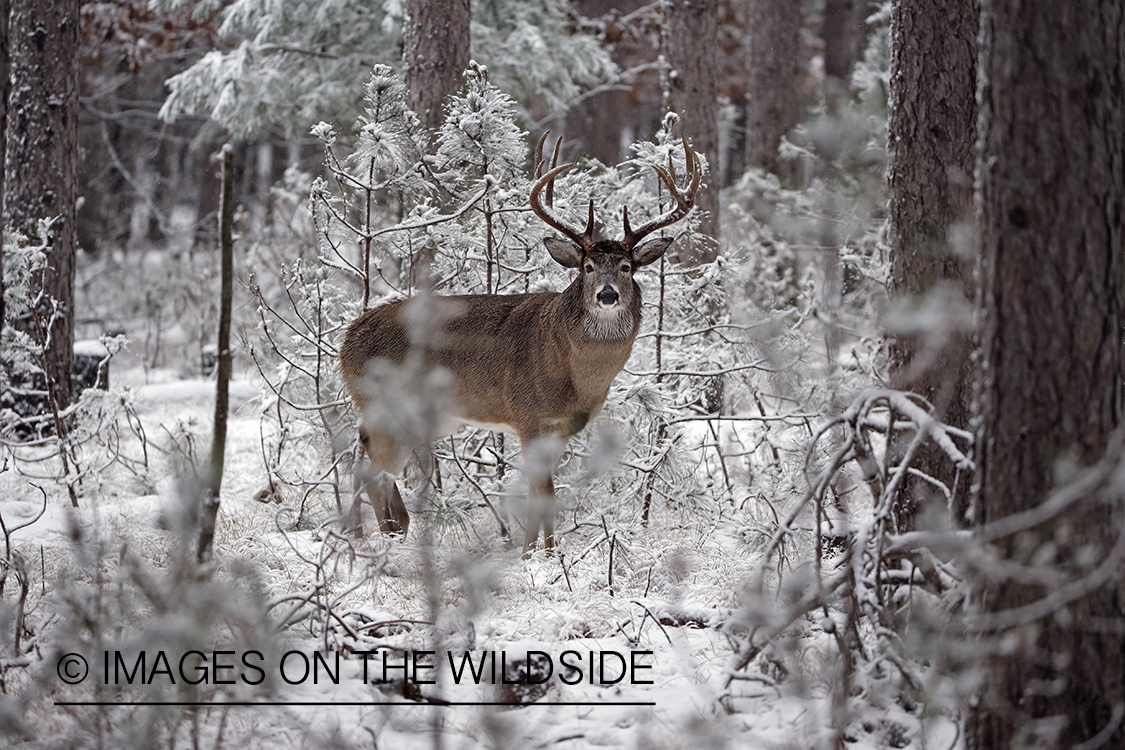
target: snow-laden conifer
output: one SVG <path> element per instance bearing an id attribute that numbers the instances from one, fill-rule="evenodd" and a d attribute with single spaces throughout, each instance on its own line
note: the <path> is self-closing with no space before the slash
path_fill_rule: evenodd
<path id="1" fill-rule="evenodd" d="M 168 121 L 186 115 L 205 116 L 237 138 L 249 138 L 271 128 L 280 128 L 297 137 L 322 119 L 339 127 L 350 125 L 361 106 L 358 84 L 375 63 L 398 64 L 402 56 L 402 3 L 373 3 L 350 0 L 236 0 L 223 10 L 220 35 L 231 44 L 227 49 L 210 51 L 189 68 L 167 80 L 170 93 L 160 112 Z M 565 4 L 556 0 L 497 0 L 474 4 L 475 17 L 471 27 L 474 55 L 492 70 L 499 83 L 518 99 L 521 118 L 539 117 L 561 110 L 582 91 L 614 79 L 616 68 L 596 38 L 570 34 L 564 26 Z M 156 10 L 201 9 L 184 0 L 153 0 Z"/>

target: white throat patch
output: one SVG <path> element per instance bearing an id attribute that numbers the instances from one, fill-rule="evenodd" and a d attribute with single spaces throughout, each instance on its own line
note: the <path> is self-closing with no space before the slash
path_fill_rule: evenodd
<path id="1" fill-rule="evenodd" d="M 599 306 L 592 310 L 588 310 L 584 319 L 584 327 L 587 334 L 593 338 L 605 340 L 617 340 L 627 338 L 631 332 L 633 322 L 628 310 L 623 306 L 619 305 L 616 307 L 607 309 Z"/>

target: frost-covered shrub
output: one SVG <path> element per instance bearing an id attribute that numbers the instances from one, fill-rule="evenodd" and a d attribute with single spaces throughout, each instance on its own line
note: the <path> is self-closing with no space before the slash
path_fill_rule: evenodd
<path id="1" fill-rule="evenodd" d="M 205 737 L 217 744 L 223 728 L 208 722 L 202 727 L 189 704 L 266 699 L 277 686 L 276 672 L 265 668 L 256 672 L 243 665 L 275 664 L 282 652 L 257 568 L 245 561 L 225 560 L 221 576 L 201 575 L 194 561 L 195 524 L 189 513 L 170 513 L 164 530 L 137 538 L 134 529 L 124 529 L 125 540 L 104 533 L 105 527 L 88 528 L 75 518 L 70 528 L 71 562 L 62 565 L 45 607 L 51 614 L 42 665 L 43 695 L 31 701 L 28 710 L 39 739 L 51 737 L 58 746 L 136 748 L 198 744 Z M 54 678 L 55 667 L 76 655 L 88 660 L 91 678 L 68 686 Z M 39 715 L 42 700 L 94 702 L 93 706 L 78 706 L 65 714 Z M 188 497 L 180 497 L 175 509 L 193 507 Z M 109 712 L 95 703 L 108 701 L 121 704 Z"/>
<path id="2" fill-rule="evenodd" d="M 41 359 L 43 350 L 30 334 L 26 325 L 18 327 L 15 322 L 25 317 L 36 303 L 34 278 L 43 272 L 48 262 L 47 254 L 49 250 L 47 244 L 34 242 L 16 231 L 4 230 L 3 235 L 4 318 L 0 324 L 0 408 L 7 412 L 0 415 L 0 425 L 10 424 L 20 416 L 11 411 L 15 406 L 13 387 L 24 388 L 42 375 Z M 47 237 L 48 225 L 42 221 L 39 227 L 41 237 Z"/>

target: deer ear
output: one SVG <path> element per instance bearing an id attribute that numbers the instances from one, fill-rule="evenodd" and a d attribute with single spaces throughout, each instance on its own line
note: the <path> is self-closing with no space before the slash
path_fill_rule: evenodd
<path id="1" fill-rule="evenodd" d="M 646 266 L 656 261 L 663 255 L 674 239 L 670 237 L 662 237 L 647 242 L 632 251 L 632 257 L 634 264 L 638 267 Z"/>
<path id="2" fill-rule="evenodd" d="M 546 237 L 543 241 L 553 259 L 561 265 L 568 268 L 575 268 L 581 265 L 583 258 L 583 254 L 580 248 L 572 242 L 552 237 Z"/>

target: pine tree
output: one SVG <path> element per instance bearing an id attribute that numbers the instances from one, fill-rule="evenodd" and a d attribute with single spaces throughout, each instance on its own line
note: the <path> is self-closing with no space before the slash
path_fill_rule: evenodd
<path id="1" fill-rule="evenodd" d="M 5 164 L 7 122 L 7 111 L 9 84 L 9 0 L 0 0 L 0 166 Z M 0 240 L 0 326 L 4 325 L 5 317 L 3 258 L 3 242 Z M 0 230 L 3 230 L 4 180 L 5 169 L 0 169 Z"/>
<path id="2" fill-rule="evenodd" d="M 890 92 L 889 149 L 892 157 L 887 174 L 889 184 L 890 296 L 900 307 L 943 309 L 945 317 L 935 326 L 931 318 L 909 329 L 893 329 L 890 343 L 891 383 L 895 388 L 917 392 L 933 403 L 940 421 L 968 430 L 970 335 L 968 325 L 971 290 L 971 249 L 967 246 L 972 207 L 972 172 L 974 168 L 977 6 L 976 1 L 895 0 L 891 17 L 892 50 Z M 904 527 L 911 526 L 920 501 L 934 491 L 926 482 L 905 482 L 896 514 Z M 954 468 L 938 451 L 926 451 L 917 467 L 950 488 L 955 484 Z M 960 494 L 956 516 L 963 521 L 965 493 Z"/>
<path id="3" fill-rule="evenodd" d="M 74 265 L 76 252 L 78 68 L 79 0 L 15 0 L 11 5 L 10 32 L 10 92 L 5 161 L 4 202 L 4 223 L 28 237 L 36 237 L 41 220 L 49 220 L 49 254 L 41 290 L 50 300 L 32 310 L 32 320 L 21 322 L 45 348 L 46 376 L 61 407 L 70 402 L 74 331 Z"/>
<path id="4" fill-rule="evenodd" d="M 404 70 L 407 88 L 410 92 L 414 110 L 426 128 L 433 129 L 442 123 L 444 102 L 460 87 L 461 74 L 469 64 L 470 36 L 470 0 L 407 0 L 405 5 L 404 34 Z"/>
<path id="5" fill-rule="evenodd" d="M 785 0 L 751 0 L 749 29 L 750 41 L 746 122 L 748 160 L 751 165 L 769 169 L 773 168 L 777 159 L 781 138 L 797 121 L 798 64 L 800 49 L 800 4 Z"/>
<path id="6" fill-rule="evenodd" d="M 695 149 L 715 160 L 718 150 L 718 102 L 716 72 L 716 33 L 718 6 L 709 0 L 683 0 L 664 4 L 663 44 L 670 70 L 669 76 L 667 109 L 680 115 L 683 132 L 688 135 Z M 697 204 L 707 216 L 702 226 L 702 231 L 716 240 L 720 236 L 721 226 L 717 185 L 701 191 Z M 716 245 L 689 248 L 686 252 L 700 261 L 715 258 Z"/>
<path id="7" fill-rule="evenodd" d="M 981 698 L 967 726 L 967 747 L 994 750 L 1022 747 L 1121 747 L 1125 741 L 1121 699 L 1125 692 L 1125 651 L 1121 604 L 1125 597 L 1121 550 L 1125 531 L 1119 482 L 1125 362 L 1125 70 L 1125 1 L 1077 0 L 1068 3 L 1001 0 L 981 5 L 978 186 L 980 241 L 979 338 L 975 504 L 982 535 L 994 531 L 1001 564 L 977 570 L 981 614 L 972 621 L 993 648 L 986 657 Z M 1068 484 L 1071 501 L 1061 508 L 1044 504 L 1051 488 Z M 1020 513 L 1037 508 L 1042 521 L 1014 524 Z M 996 523 L 1013 524 L 1018 532 L 1000 535 Z M 1101 472 L 1081 472 L 1102 462 Z"/>

